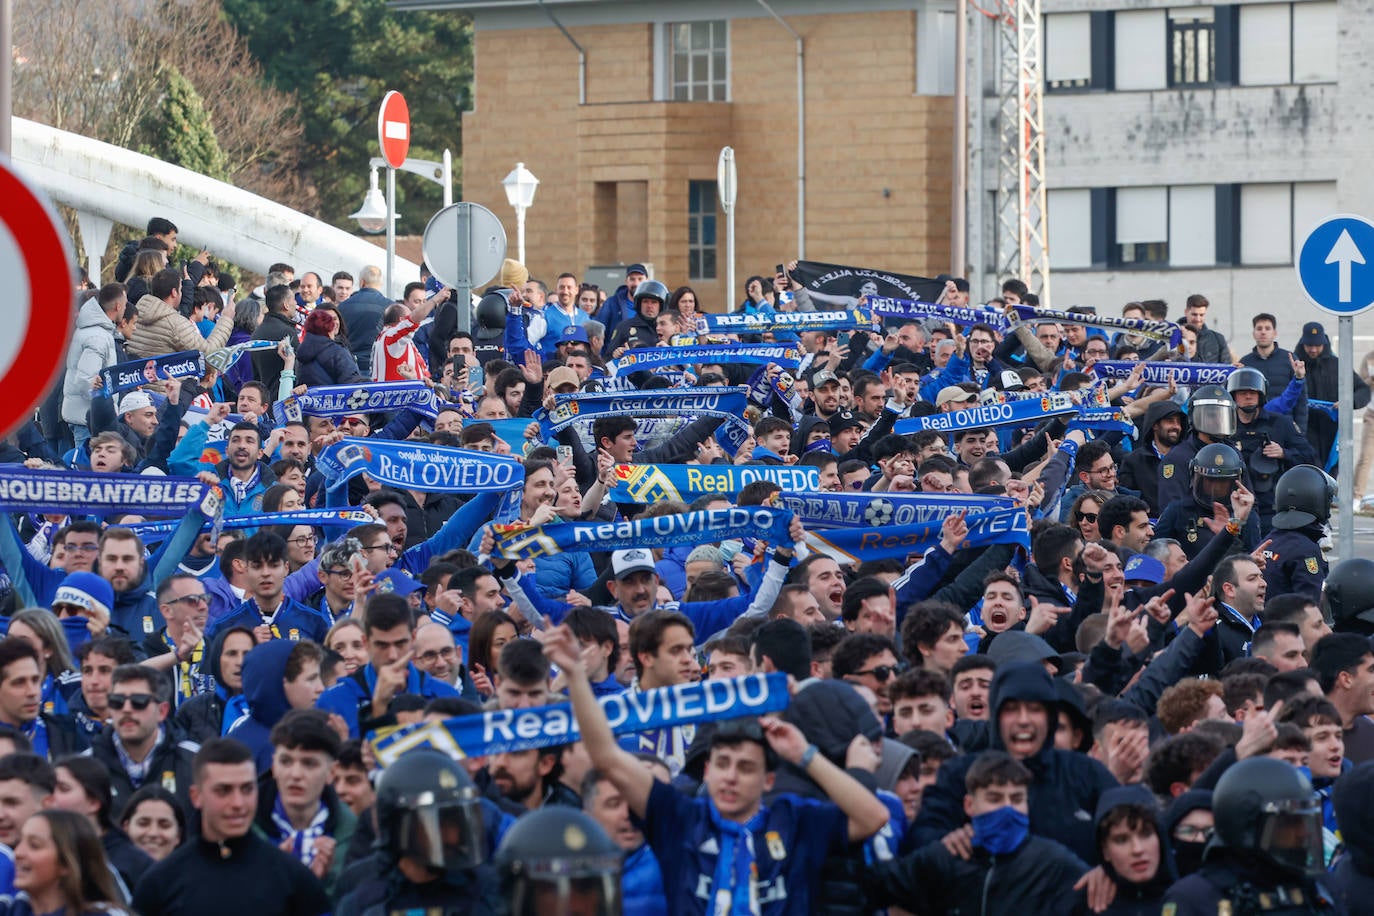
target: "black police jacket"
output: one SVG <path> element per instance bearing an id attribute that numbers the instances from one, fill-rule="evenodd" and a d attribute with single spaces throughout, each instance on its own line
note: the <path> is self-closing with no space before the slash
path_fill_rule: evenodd
<path id="1" fill-rule="evenodd" d="M 1299 529 L 1273 529 L 1265 537 L 1270 543 L 1265 552 L 1264 576 L 1267 584 L 1267 594 L 1274 596 L 1292 593 L 1300 594 L 1314 603 L 1319 603 L 1323 584 L 1328 573 L 1328 564 L 1319 547 L 1318 540 L 1322 535 L 1321 527 L 1315 524 Z"/>
<path id="2" fill-rule="evenodd" d="M 1301 464 L 1317 464 L 1316 452 L 1306 438 L 1300 436 L 1290 417 L 1261 412 L 1252 423 L 1237 423 L 1236 446 L 1243 458 L 1252 483 L 1252 489 L 1256 498 L 1255 509 L 1266 522 L 1274 513 L 1274 488 L 1282 472 Z M 1273 473 L 1260 473 L 1256 465 L 1256 457 L 1261 455 L 1264 447 L 1270 441 L 1284 449 L 1284 458 L 1273 459 Z"/>
<path id="3" fill-rule="evenodd" d="M 497 874 L 491 865 L 481 865 L 464 873 L 461 879 L 445 878 L 424 884 L 413 884 L 394 870 L 364 882 L 340 901 L 334 910 L 334 916 L 387 916 L 399 912 L 414 912 L 444 916 L 502 916 L 506 911 Z"/>
<path id="4" fill-rule="evenodd" d="M 1171 886 L 1165 897 L 1165 911 L 1178 916 L 1217 916 L 1221 901 L 1230 901 L 1232 916 L 1303 916 L 1307 914 L 1344 914 L 1348 912 L 1322 882 L 1304 879 L 1281 883 L 1275 882 L 1275 869 L 1249 868 L 1224 860 L 1205 864 L 1198 872 L 1182 879 Z"/>

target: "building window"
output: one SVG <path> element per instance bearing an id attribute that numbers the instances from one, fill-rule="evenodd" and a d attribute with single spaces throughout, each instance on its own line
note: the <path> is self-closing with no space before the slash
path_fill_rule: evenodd
<path id="1" fill-rule="evenodd" d="M 690 181 L 689 186 L 688 215 L 689 224 L 688 245 L 688 268 L 689 278 L 695 280 L 708 280 L 717 278 L 717 184 L 713 181 Z"/>
<path id="2" fill-rule="evenodd" d="M 723 20 L 668 24 L 665 29 L 668 39 L 667 49 L 669 65 L 668 96 L 673 101 L 727 101 L 727 23 Z"/>
<path id="3" fill-rule="evenodd" d="M 1087 12 L 1052 14 L 1044 17 L 1046 86 L 1050 90 L 1085 89 L 1092 85 L 1092 29 L 1091 14 Z"/>
<path id="4" fill-rule="evenodd" d="M 1115 196 L 1115 235 L 1114 266 L 1127 267 L 1163 267 L 1169 264 L 1169 245 L 1168 230 L 1169 224 L 1168 189 L 1164 187 L 1133 187 L 1117 189 Z"/>
<path id="5" fill-rule="evenodd" d="M 1214 31 L 1214 11 L 1208 8 L 1169 10 L 1170 76 L 1170 86 L 1205 86 L 1213 84 L 1215 76 Z"/>

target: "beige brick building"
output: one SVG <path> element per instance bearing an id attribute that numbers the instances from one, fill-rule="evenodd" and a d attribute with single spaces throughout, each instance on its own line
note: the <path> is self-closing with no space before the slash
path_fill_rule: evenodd
<path id="1" fill-rule="evenodd" d="M 691 284 L 709 311 L 741 299 L 744 280 L 800 253 L 813 260 L 869 265 L 930 276 L 948 269 L 952 145 L 952 4 L 917 0 L 776 0 L 770 5 L 802 39 L 805 131 L 799 144 L 797 40 L 756 0 L 429 0 L 393 0 L 393 9 L 456 9 L 473 15 L 475 32 L 474 109 L 464 114 L 463 196 L 489 208 L 504 220 L 514 253 L 515 217 L 499 181 L 521 160 L 541 181 L 527 218 L 527 260 L 533 275 L 550 283 L 564 269 L 583 277 L 590 266 L 644 262 L 670 287 Z M 727 297 L 725 220 L 716 195 L 716 159 L 725 145 L 734 147 L 738 170 L 736 290 Z M 799 145 L 805 162 L 804 227 L 799 230 Z M 575 42 L 586 52 L 583 70 Z"/>

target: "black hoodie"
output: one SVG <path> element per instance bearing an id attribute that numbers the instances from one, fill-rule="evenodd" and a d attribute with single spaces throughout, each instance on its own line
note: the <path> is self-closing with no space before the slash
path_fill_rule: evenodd
<path id="1" fill-rule="evenodd" d="M 1190 789 L 1177 796 L 1166 811 L 1161 823 L 1165 835 L 1171 839 L 1175 830 L 1186 815 L 1195 810 L 1212 810 L 1212 792 L 1207 789 Z M 1171 852 L 1175 871 L 1181 878 L 1193 873 L 1201 866 L 1205 843 L 1183 843 L 1171 841 Z"/>
<path id="2" fill-rule="evenodd" d="M 1021 760 L 1033 773 L 1029 796 L 1030 829 L 1033 834 L 1058 841 L 1087 863 L 1099 859 L 1092 818 L 1102 793 L 1119 784 L 1104 765 L 1082 753 L 1057 750 L 1054 746 L 1054 732 L 1057 725 L 1059 698 L 1051 678 L 1040 663 L 1021 663 L 1000 668 L 994 677 L 991 694 L 992 749 L 1006 750 L 997 722 L 1003 705 L 1011 700 L 1039 703 L 1046 707 L 1048 729 L 1040 751 Z M 969 820 L 964 812 L 965 778 L 976 757 L 968 754 L 947 761 L 941 768 L 935 785 L 924 792 L 920 812 L 912 830 L 916 846 L 940 839 Z"/>
<path id="3" fill-rule="evenodd" d="M 218 686 L 215 691 L 199 694 L 181 703 L 176 709 L 174 721 L 186 739 L 198 743 L 220 736 L 225 726 L 224 719 L 226 702 L 240 692 L 227 687 L 221 671 L 220 662 L 224 641 L 230 633 L 247 631 L 240 628 L 229 628 L 216 636 L 206 651 L 203 664 L 206 671 L 213 676 Z"/>
<path id="4" fill-rule="evenodd" d="M 1117 889 L 1113 903 L 1098 916 L 1154 916 L 1160 912 L 1163 898 L 1173 880 L 1172 864 L 1166 835 L 1157 821 L 1152 825 L 1159 840 L 1159 863 L 1155 873 L 1148 881 L 1134 882 L 1117 873 L 1109 862 L 1104 861 L 1102 867 Z M 1102 840 L 1102 823 L 1111 811 L 1123 805 L 1135 805 L 1151 811 L 1156 811 L 1156 801 L 1148 790 L 1137 784 L 1110 789 L 1103 793 L 1098 805 L 1095 818 L 1095 829 Z M 1080 898 L 1075 913 L 1085 916 L 1094 912 L 1086 903 L 1086 891 L 1080 893 Z"/>
<path id="5" fill-rule="evenodd" d="M 1352 914 L 1374 900 L 1374 763 L 1365 763 L 1346 773 L 1337 781 L 1333 800 L 1346 851 L 1338 860 L 1328 879 L 1328 885 Z"/>

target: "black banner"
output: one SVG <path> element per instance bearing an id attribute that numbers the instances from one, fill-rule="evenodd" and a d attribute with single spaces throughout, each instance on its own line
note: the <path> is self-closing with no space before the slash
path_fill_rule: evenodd
<path id="1" fill-rule="evenodd" d="M 819 311 L 835 307 L 852 308 L 862 296 L 871 296 L 932 302 L 940 296 L 943 290 L 943 283 L 934 279 L 894 273 L 878 269 L 831 264 L 811 261 L 799 261 L 790 275 L 808 291 Z"/>

